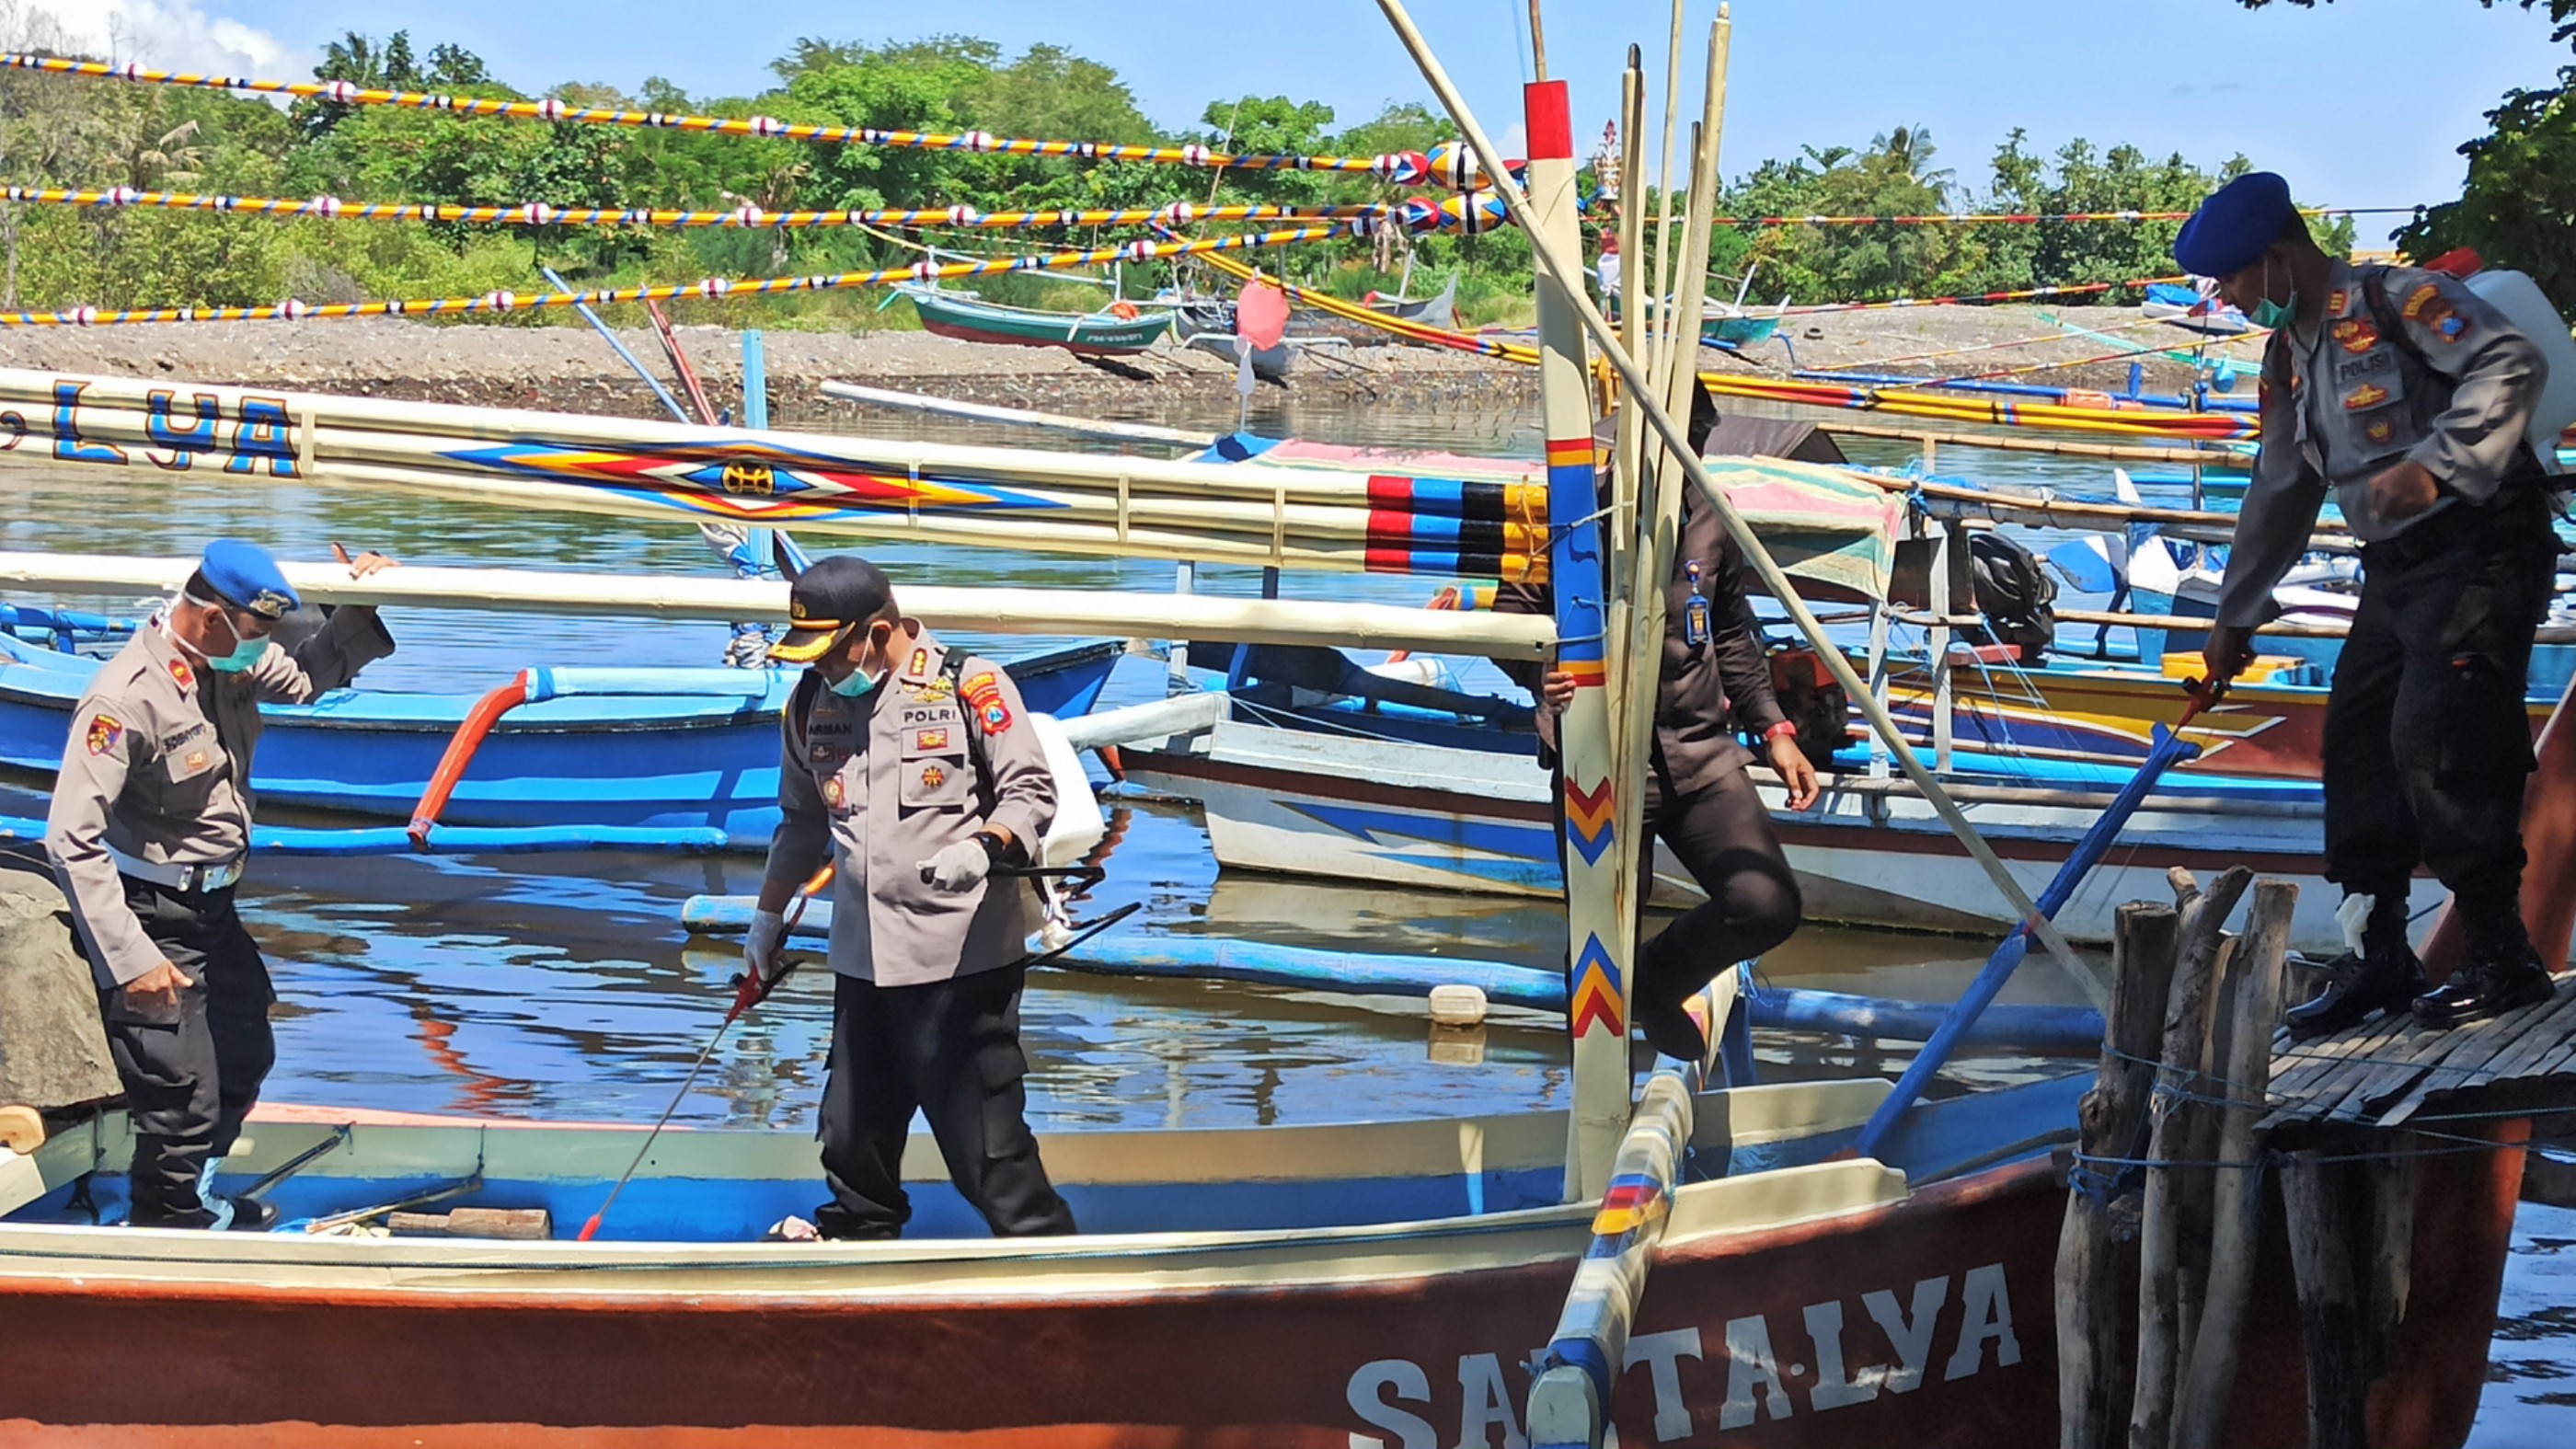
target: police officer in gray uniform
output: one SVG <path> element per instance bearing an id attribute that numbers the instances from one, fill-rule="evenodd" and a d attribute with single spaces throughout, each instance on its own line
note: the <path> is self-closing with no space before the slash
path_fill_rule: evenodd
<path id="1" fill-rule="evenodd" d="M 781 812 L 745 957 L 751 980 L 774 985 L 787 904 L 828 856 L 835 870 L 829 960 L 836 977 L 832 1054 L 818 1130 L 831 1201 L 817 1210 L 816 1227 L 824 1238 L 896 1238 L 911 1214 L 900 1168 L 914 1112 L 925 1114 L 957 1189 L 1000 1237 L 1074 1232 L 1072 1213 L 1050 1184 L 1027 1121 L 1019 1017 L 1027 936 L 1040 920 L 1031 883 L 995 868 L 1031 864 L 1056 808 L 1054 781 L 1014 683 L 994 662 L 953 652 L 898 609 L 888 580 L 874 564 L 846 554 L 816 561 L 791 587 L 791 632 L 771 650 L 772 658 L 808 665 L 782 721 Z"/>
<path id="2" fill-rule="evenodd" d="M 253 1200 L 220 1200 L 209 1190 L 217 1164 L 229 1152 L 275 1058 L 268 1011 L 274 995 L 265 963 L 234 909 L 253 819 L 250 780 L 264 702 L 307 703 L 395 649 L 372 607 L 342 607 L 291 653 L 267 637 L 300 600 L 268 553 L 251 543 L 225 539 L 209 545 L 181 594 L 102 667 L 77 703 L 44 834 L 98 987 L 112 1056 L 126 1091 L 134 1132 L 130 1221 L 139 1227 L 265 1227 L 275 1210 Z M 349 563 L 360 578 L 391 563 L 372 552 Z"/>
<path id="3" fill-rule="evenodd" d="M 2409 1002 L 2427 1024 L 2454 1025 L 2547 998 L 2552 984 L 2520 920 L 2521 814 L 2526 776 L 2536 767 L 2524 701 L 2529 655 L 2552 588 L 2557 548 L 2541 462 L 2525 436 L 2548 368 L 2540 351 L 2507 318 L 2448 275 L 2408 267 L 2352 266 L 2315 245 L 2280 176 L 2254 172 L 2213 193 L 2177 235 L 2175 258 L 2272 333 L 2263 359 L 2260 454 L 2234 538 L 2204 662 L 2211 680 L 2228 681 L 2252 658 L 2254 633 L 2275 614 L 2271 592 L 2302 554 L 2329 488 L 2362 548 L 2363 593 L 2335 669 L 2324 743 L 2326 877 L 2342 885 L 2352 950 L 2333 962 L 2325 991 L 2287 1014 L 2299 1034 L 2334 1032 Z M 2460 971 L 2430 994 L 2407 938 L 2408 887 L 2420 862 L 2452 890 L 2468 943 Z"/>

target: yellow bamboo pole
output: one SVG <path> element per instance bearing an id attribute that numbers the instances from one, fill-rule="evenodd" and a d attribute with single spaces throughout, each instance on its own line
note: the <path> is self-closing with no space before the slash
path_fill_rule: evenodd
<path id="1" fill-rule="evenodd" d="M 1897 725 L 1830 641 L 1763 542 L 1757 537 L 1700 460 L 1687 452 L 1687 434 L 1656 398 L 1640 396 L 1648 424 L 1677 455 L 1693 485 L 1703 491 L 1752 566 L 1817 651 L 1820 660 L 1888 746 L 1895 760 L 2043 947 L 2098 1005 L 2108 993 L 1968 820 L 1916 754 Z M 1562 241 L 1539 230 L 1531 200 L 1508 175 L 1495 177 L 1495 193 L 1529 238 L 1539 273 L 1555 283 L 1555 294 L 1568 302 L 1600 351 L 1632 392 L 1645 393 L 1649 379 L 1606 321 L 1581 293 L 1579 267 Z M 1489 150 L 1491 141 L 1400 0 L 1378 0 L 1380 7 L 1440 101 L 1472 145 Z"/>

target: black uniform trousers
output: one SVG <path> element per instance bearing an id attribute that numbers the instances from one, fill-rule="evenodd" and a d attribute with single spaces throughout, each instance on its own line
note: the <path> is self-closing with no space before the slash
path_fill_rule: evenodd
<path id="1" fill-rule="evenodd" d="M 2536 767 L 2525 701 L 2530 653 L 2551 593 L 2557 548 L 2543 489 L 2512 479 L 2484 506 L 2456 503 L 2389 540 L 2364 547 L 2362 596 L 2335 670 L 2322 746 L 2327 876 L 2353 894 L 2404 897 L 2419 862 L 2455 893 L 2464 924 L 2473 935 L 2515 920 L 2525 858 L 2519 829 L 2527 775 Z"/>
<path id="2" fill-rule="evenodd" d="M 186 891 L 123 877 L 127 903 L 163 956 L 194 982 L 169 1007 L 137 1007 L 120 987 L 101 992 L 102 1012 L 112 1058 L 126 1092 L 135 1141 L 130 1178 L 131 1219 L 140 1226 L 210 1226 L 215 1216 L 200 1200 L 197 1181 L 206 1162 L 229 1153 L 276 1057 L 268 1011 L 275 997 L 264 960 L 236 914 L 233 890 Z"/>
<path id="3" fill-rule="evenodd" d="M 1802 894 L 1775 833 L 1769 813 L 1747 771 L 1737 768 L 1685 795 L 1677 792 L 1659 749 L 1645 791 L 1644 828 L 1640 833 L 1638 880 L 1651 880 L 1652 841 L 1660 836 L 1708 898 L 1673 921 L 1638 952 L 1632 996 L 1676 1004 L 1739 962 L 1759 957 L 1787 940 L 1801 923 Z"/>
<path id="4" fill-rule="evenodd" d="M 1068 1234 L 1076 1231 L 1070 1208 L 1051 1186 L 1025 1118 L 1025 1058 L 1020 1041 L 1019 1009 L 1026 969 L 1015 965 L 937 983 L 883 987 L 845 975 L 836 978 L 832 1048 L 818 1131 L 831 1201 L 817 1211 L 817 1227 L 826 1238 L 898 1237 L 911 1212 L 901 1176 L 903 1150 L 916 1109 L 926 1117 L 958 1192 L 983 1215 L 996 1237 Z"/>

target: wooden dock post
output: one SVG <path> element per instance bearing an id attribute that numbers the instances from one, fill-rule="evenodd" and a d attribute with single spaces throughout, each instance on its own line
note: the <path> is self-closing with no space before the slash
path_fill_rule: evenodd
<path id="1" fill-rule="evenodd" d="M 2258 1243 L 2264 1172 L 2250 1168 L 2216 1170 L 2208 1271 L 2199 1321 L 2187 1343 L 2173 1430 L 2174 1449 L 2215 1449 L 2225 1425 Z M 2259 1150 L 2258 1124 L 2271 1077 L 2272 1033 L 2279 1017 L 2288 935 L 2299 892 L 2291 882 L 2265 880 L 2256 884 L 2229 985 L 2221 1080 L 2210 1094 L 2225 1098 L 2212 1159 L 2224 1163 L 2250 1161 Z"/>
<path id="2" fill-rule="evenodd" d="M 2181 1260 L 2186 1200 L 2195 1189 L 2206 1190 L 2208 1170 L 2162 1165 L 2185 1159 L 2193 1118 L 2183 1111 L 2186 1095 L 2203 1091 L 2224 922 L 2251 881 L 2251 872 L 2241 865 L 2223 873 L 2183 908 L 2177 962 L 2165 1017 L 2155 1094 L 2148 1107 L 2151 1129 L 2141 1225 L 2137 1367 L 2130 1421 L 2130 1444 L 2160 1449 L 2170 1442 L 2178 1365 L 2185 1347 Z"/>
<path id="3" fill-rule="evenodd" d="M 2059 1352 L 2062 1449 L 2107 1449 L 2120 1442 L 2128 1411 L 2130 1360 L 2117 1351 L 2122 1335 L 2117 1273 L 2120 1244 L 2134 1235 L 2135 1225 L 2117 1183 L 2134 1175 L 2117 1167 L 2089 1167 L 2076 1165 L 2056 1266 L 2056 1315 Z M 2148 1092 L 2176 960 L 2179 916 L 2161 904 L 2134 902 L 2119 907 L 2115 924 L 2113 992 L 2097 1081 L 2080 1108 L 2080 1150 L 2090 1158 L 2137 1158 L 2147 1120 Z"/>

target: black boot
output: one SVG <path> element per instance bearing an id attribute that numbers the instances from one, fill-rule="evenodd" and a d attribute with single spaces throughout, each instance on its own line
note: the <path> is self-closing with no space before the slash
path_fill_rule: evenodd
<path id="1" fill-rule="evenodd" d="M 1636 1029 L 1658 1053 L 1689 1063 L 1705 1060 L 1707 1040 L 1683 1004 L 1703 984 L 1686 982 L 1687 971 L 1667 959 L 1664 936 L 1658 936 L 1639 952 L 1634 984 L 1630 996 L 1630 1009 Z"/>
<path id="2" fill-rule="evenodd" d="M 2426 981 L 2420 962 L 2402 936 L 2392 943 L 2366 939 L 2363 953 L 2345 953 L 2328 964 L 2329 982 L 2319 994 L 2285 1012 L 2285 1023 L 2294 1039 L 2334 1034 L 2358 1025 L 2379 1010 L 2402 1010 L 2425 989 Z"/>
<path id="3" fill-rule="evenodd" d="M 2473 933 L 2461 964 L 2447 983 L 2419 996 L 2414 1005 L 2419 1019 L 2428 1026 L 2449 1028 L 2550 1000 L 2555 984 L 2516 916 L 2507 915 L 2507 924 Z"/>

